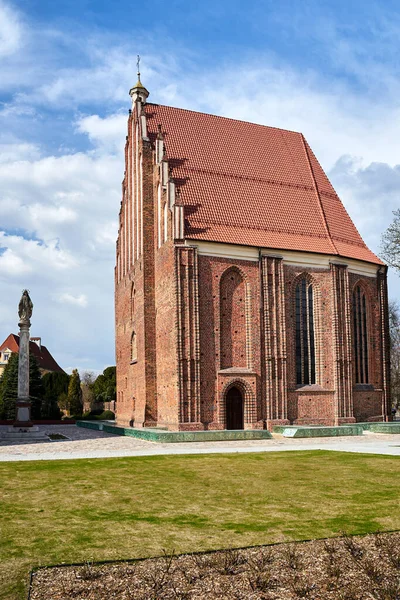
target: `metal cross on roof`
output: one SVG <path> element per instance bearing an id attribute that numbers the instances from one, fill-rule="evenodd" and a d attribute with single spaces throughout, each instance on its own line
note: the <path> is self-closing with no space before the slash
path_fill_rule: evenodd
<path id="1" fill-rule="evenodd" d="M 137 73 L 139 77 L 140 75 L 140 55 L 137 55 Z"/>

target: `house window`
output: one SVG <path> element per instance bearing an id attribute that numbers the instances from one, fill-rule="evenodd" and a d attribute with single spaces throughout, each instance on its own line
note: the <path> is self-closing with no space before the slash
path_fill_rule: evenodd
<path id="1" fill-rule="evenodd" d="M 369 382 L 368 361 L 368 341 L 367 318 L 366 298 L 364 292 L 360 286 L 357 285 L 353 293 L 353 339 L 355 363 L 355 382 L 359 384 L 366 384 Z"/>
<path id="2" fill-rule="evenodd" d="M 3 353 L 3 358 L 4 362 L 8 362 L 10 354 L 8 353 Z"/>
<path id="3" fill-rule="evenodd" d="M 315 354 L 313 292 L 313 288 L 306 278 L 302 278 L 296 287 L 295 295 L 296 311 L 296 385 L 304 385 L 315 384 Z"/>

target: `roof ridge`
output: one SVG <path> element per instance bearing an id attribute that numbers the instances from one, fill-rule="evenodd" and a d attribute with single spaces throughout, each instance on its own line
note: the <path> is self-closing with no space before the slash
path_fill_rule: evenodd
<path id="1" fill-rule="evenodd" d="M 276 131 L 292 133 L 300 136 L 303 134 L 301 132 L 288 129 L 281 128 L 254 122 L 250 121 L 246 121 L 242 119 L 237 119 L 220 115 L 189 109 L 167 105 L 160 104 L 152 102 L 146 102 L 145 106 L 151 106 L 164 107 L 170 109 L 207 116 L 227 121 L 232 121 L 248 125 L 252 125 L 258 127 L 276 130 Z"/>
<path id="2" fill-rule="evenodd" d="M 305 139 L 302 133 L 301 135 L 302 143 L 304 151 L 306 156 L 307 162 L 311 175 L 314 185 L 314 187 L 318 202 L 324 225 L 330 243 L 336 254 L 340 254 L 337 249 L 330 232 L 327 220 L 320 196 L 319 191 L 312 166 L 307 148 Z"/>

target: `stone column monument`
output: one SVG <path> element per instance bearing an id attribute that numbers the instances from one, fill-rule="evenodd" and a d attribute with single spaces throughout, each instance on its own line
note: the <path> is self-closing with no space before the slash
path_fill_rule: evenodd
<path id="1" fill-rule="evenodd" d="M 19 352 L 18 375 L 18 396 L 16 404 L 16 419 L 14 423 L 14 427 L 32 427 L 31 416 L 31 405 L 29 391 L 29 356 L 30 324 L 30 319 L 32 315 L 33 305 L 27 290 L 24 290 L 19 304 Z"/>
<path id="2" fill-rule="evenodd" d="M 30 319 L 32 315 L 33 305 L 29 295 L 28 290 L 24 290 L 19 305 L 19 349 L 18 372 L 18 394 L 16 402 L 16 419 L 12 427 L 8 427 L 8 431 L 3 434 L 3 439 L 23 441 L 38 440 L 48 440 L 47 435 L 31 422 L 31 405 L 29 389 L 29 354 L 30 332 Z"/>

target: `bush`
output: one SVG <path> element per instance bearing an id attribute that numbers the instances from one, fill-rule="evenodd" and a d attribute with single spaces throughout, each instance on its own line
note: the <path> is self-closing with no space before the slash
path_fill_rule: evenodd
<path id="1" fill-rule="evenodd" d="M 104 411 L 99 414 L 99 410 L 96 410 L 88 412 L 84 413 L 82 416 L 76 417 L 72 417 L 82 420 L 115 420 L 115 415 L 113 411 L 108 410 Z"/>
<path id="2" fill-rule="evenodd" d="M 115 420 L 115 414 L 114 412 L 109 410 L 105 410 L 104 412 L 97 417 L 100 420 Z"/>
<path id="3" fill-rule="evenodd" d="M 93 416 L 97 416 L 101 415 L 104 411 L 104 409 L 102 408 L 97 408 L 95 409 L 91 409 L 93 410 L 89 411 L 89 414 Z"/>

